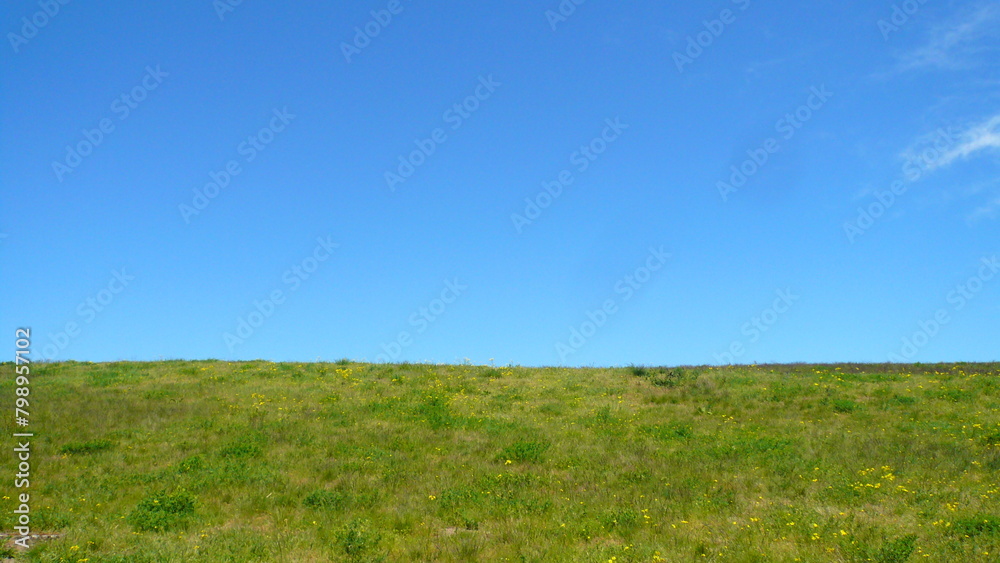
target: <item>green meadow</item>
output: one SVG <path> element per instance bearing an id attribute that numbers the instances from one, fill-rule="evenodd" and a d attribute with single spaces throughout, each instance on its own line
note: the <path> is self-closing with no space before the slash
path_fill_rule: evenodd
<path id="1" fill-rule="evenodd" d="M 14 367 L 8 361 L 0 388 L 11 415 L 2 418 L 8 445 L 1 454 L 4 556 L 21 561 L 111 562 L 254 561 L 771 562 L 996 562 L 1000 556 L 1000 364 L 772 365 L 726 367 L 527 368 L 460 365 L 169 361 L 149 363 L 54 363 L 33 365 L 30 385 L 31 487 L 15 489 L 14 419 Z M 24 551 L 11 544 L 18 493 L 30 493 L 31 533 L 53 534 Z"/>

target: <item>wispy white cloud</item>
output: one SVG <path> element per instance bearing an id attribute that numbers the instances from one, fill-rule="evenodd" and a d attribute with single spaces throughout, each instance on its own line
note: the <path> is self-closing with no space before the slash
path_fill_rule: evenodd
<path id="1" fill-rule="evenodd" d="M 903 160 L 917 163 L 926 172 L 949 166 L 957 160 L 966 160 L 982 154 L 1000 150 L 1000 111 L 990 117 L 963 129 L 949 126 L 917 137 L 900 155 Z"/>
<path id="2" fill-rule="evenodd" d="M 974 223 L 984 219 L 995 219 L 1000 213 L 1000 197 L 998 197 L 975 209 L 968 217 L 969 222 Z"/>
<path id="3" fill-rule="evenodd" d="M 963 129 L 955 128 L 939 129 L 936 133 L 920 136 L 900 155 L 909 165 L 905 170 L 915 178 L 955 164 L 959 161 L 965 161 L 981 157 L 994 158 L 1000 163 L 1000 150 L 1000 111 L 992 116 Z M 1000 213 L 1000 181 L 991 178 L 962 187 L 952 185 L 942 193 L 943 204 L 953 199 L 964 200 L 986 196 L 987 202 L 974 209 L 966 218 L 970 224 L 985 219 L 996 219 Z"/>
<path id="4" fill-rule="evenodd" d="M 960 135 L 958 143 L 944 152 L 930 164 L 929 169 L 941 168 L 949 165 L 957 159 L 967 159 L 981 152 L 1000 149 L 1000 112 L 990 118 L 969 128 Z"/>
<path id="5" fill-rule="evenodd" d="M 931 69 L 946 70 L 957 70 L 975 68 L 978 62 L 977 56 L 997 49 L 999 36 L 996 26 L 1000 19 L 1000 6 L 990 2 L 965 12 L 945 23 L 931 29 L 928 42 L 900 56 L 897 72 Z"/>
<path id="6" fill-rule="evenodd" d="M 947 166 L 956 160 L 970 158 L 978 153 L 1000 149 L 1000 112 L 985 121 L 966 130 L 961 136 L 957 145 L 947 150 L 931 165 L 931 169 Z"/>
<path id="7" fill-rule="evenodd" d="M 975 77 L 965 81 L 964 93 L 954 95 L 955 99 L 965 99 L 975 95 L 981 104 L 991 104 L 990 99 L 996 92 L 996 79 L 989 77 L 988 69 L 995 66 L 1000 57 L 1000 5 L 994 0 L 989 0 L 967 8 L 948 20 L 931 28 L 926 41 L 919 46 L 899 56 L 896 68 L 882 78 L 909 72 L 972 70 Z M 913 162 L 918 162 L 924 174 L 975 158 L 1000 156 L 1000 111 L 963 129 L 948 129 L 947 134 L 942 136 L 929 135 L 919 138 L 903 153 L 903 157 Z M 945 196 L 966 200 L 974 197 L 985 201 L 966 216 L 970 224 L 986 219 L 996 219 L 1000 214 L 1000 191 L 978 185 L 967 188 L 963 193 L 954 191 L 955 186 L 946 191 Z"/>

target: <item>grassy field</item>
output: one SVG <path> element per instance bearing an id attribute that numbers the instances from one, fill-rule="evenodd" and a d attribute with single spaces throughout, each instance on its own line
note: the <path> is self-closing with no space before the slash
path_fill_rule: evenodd
<path id="1" fill-rule="evenodd" d="M 8 556 L 31 561 L 539 561 L 595 562 L 1000 561 L 1000 364 L 894 365 L 791 365 L 712 368 L 645 368 L 583 369 L 336 363 L 200 362 L 170 361 L 153 363 L 63 363 L 34 365 L 31 387 L 31 532 L 59 534 L 24 552 L 8 549 Z M 15 505 L 13 437 L 2 457 L 4 531 L 11 532 Z M 13 365 L 7 362 L 1 388 L 13 412 Z M 18 431 L 10 417 L 3 417 L 6 435 Z"/>

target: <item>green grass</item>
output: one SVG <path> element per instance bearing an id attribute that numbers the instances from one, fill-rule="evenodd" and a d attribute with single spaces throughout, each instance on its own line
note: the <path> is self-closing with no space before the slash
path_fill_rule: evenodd
<path id="1" fill-rule="evenodd" d="M 137 506 L 127 518 L 128 522 L 138 531 L 166 531 L 185 527 L 194 515 L 195 511 L 195 502 L 193 497 L 187 493 L 182 491 L 173 493 L 163 493 L 151 495 L 141 500 Z"/>
<path id="2" fill-rule="evenodd" d="M 90 440 L 85 442 L 74 442 L 68 443 L 59 448 L 60 453 L 67 454 L 88 454 L 103 451 L 111 448 L 113 444 L 110 440 Z"/>
<path id="3" fill-rule="evenodd" d="M 359 364 L 343 361 L 311 364 L 254 362 L 62 363 L 33 365 L 31 389 L 31 523 L 33 533 L 59 533 L 26 552 L 12 551 L 20 561 L 280 561 L 795 562 L 1000 561 L 1000 364 L 894 365 L 784 365 L 713 368 L 630 367 L 598 369 Z M 9 478 L 0 507 L 3 532 L 13 530 L 16 490 Z M 17 473 L 14 453 L 0 456 L 5 476 Z M 5 377 L 0 389 L 13 405 L 13 377 Z M 0 424 L 7 435 L 20 430 L 7 416 Z"/>

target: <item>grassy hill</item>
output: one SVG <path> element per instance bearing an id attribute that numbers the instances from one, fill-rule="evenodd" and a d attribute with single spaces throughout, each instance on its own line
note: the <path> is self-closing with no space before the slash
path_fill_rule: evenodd
<path id="1" fill-rule="evenodd" d="M 718 368 L 649 368 L 581 369 L 337 363 L 200 362 L 170 361 L 153 363 L 62 363 L 34 365 L 31 387 L 31 532 L 59 534 L 15 556 L 30 561 L 549 561 L 587 562 L 1000 561 L 1000 364 L 896 365 L 786 365 Z M 10 446 L 2 456 L 4 532 L 14 527 L 16 459 Z M 14 411 L 13 366 L 7 362 L 0 388 Z M 6 436 L 20 429 L 4 416 Z"/>

